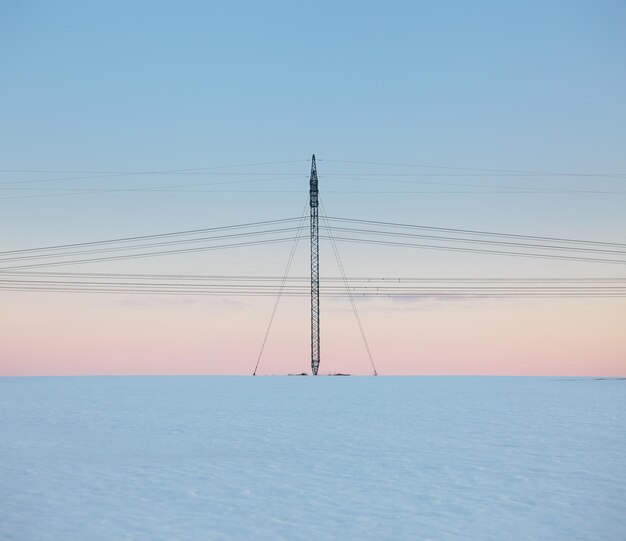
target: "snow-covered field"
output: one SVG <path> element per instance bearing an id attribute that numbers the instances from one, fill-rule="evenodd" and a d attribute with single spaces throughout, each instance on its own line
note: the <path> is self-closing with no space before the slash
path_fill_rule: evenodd
<path id="1" fill-rule="evenodd" d="M 0 378 L 0 540 L 178 540 L 230 539 L 481 540 L 626 540 L 626 380 L 537 378 L 423 377 L 103 377 L 95 378 Z"/>

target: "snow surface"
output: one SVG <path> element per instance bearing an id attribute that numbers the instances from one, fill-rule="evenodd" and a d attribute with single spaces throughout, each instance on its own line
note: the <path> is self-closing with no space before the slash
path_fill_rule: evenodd
<path id="1" fill-rule="evenodd" d="M 427 377 L 330 378 L 322 377 L 100 377 L 96 378 L 0 378 L 0 538 L 4 540 L 99 540 L 310 539 L 401 540 L 405 539 L 548 540 L 626 540 L 626 380 L 535 378 Z"/>

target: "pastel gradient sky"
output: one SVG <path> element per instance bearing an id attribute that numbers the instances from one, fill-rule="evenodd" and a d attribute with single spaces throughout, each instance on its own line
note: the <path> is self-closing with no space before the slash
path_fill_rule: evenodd
<path id="1" fill-rule="evenodd" d="M 626 4 L 620 1 L 336 2 L 76 2 L 0 2 L 0 170 L 0 251 L 216 226 L 299 215 L 306 198 L 310 154 L 317 154 L 321 192 L 330 215 L 469 229 L 626 242 L 626 177 L 477 177 L 439 176 L 433 182 L 515 186 L 605 190 L 619 193 L 499 193 L 419 185 L 420 193 L 340 193 L 374 188 L 333 176 L 340 173 L 368 174 L 372 167 L 334 162 L 344 160 L 532 171 L 626 173 Z M 270 298 L 166 297 L 0 291 L 0 375 L 163 374 L 249 374 L 253 369 L 274 301 Z M 358 305 L 379 372 L 386 374 L 461 374 L 626 376 L 626 298 L 545 299 L 456 298 L 409 301 L 362 300 Z M 625 266 L 341 245 L 346 271 L 351 276 L 499 277 L 626 277 Z M 70 179 L 18 187 L 8 182 L 69 177 L 28 171 L 154 171 L 285 161 L 290 164 L 259 166 L 253 187 L 273 192 L 127 192 L 62 193 L 78 184 Z M 290 249 L 286 245 L 64 267 L 63 271 L 281 275 Z M 260 373 L 306 372 L 309 360 L 308 299 L 282 301 L 263 359 Z M 323 301 L 322 371 L 368 373 L 369 365 L 348 301 Z M 173 173 L 156 178 L 143 176 L 84 180 L 81 187 L 126 189 L 190 183 L 189 177 Z M 306 275 L 308 252 L 304 241 L 296 254 L 293 275 Z M 339 275 L 328 247 L 322 249 L 322 275 Z M 239 179 L 223 172 L 193 182 L 234 182 Z"/>

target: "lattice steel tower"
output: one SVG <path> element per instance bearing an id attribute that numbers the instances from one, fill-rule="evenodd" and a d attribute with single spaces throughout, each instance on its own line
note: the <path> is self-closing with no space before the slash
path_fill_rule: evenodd
<path id="1" fill-rule="evenodd" d="M 320 360 L 320 323 L 319 300 L 319 243 L 318 210 L 319 197 L 318 190 L 318 182 L 315 157 L 314 153 L 312 157 L 310 180 L 310 228 L 311 250 L 311 366 L 312 374 L 316 376 L 318 372 Z"/>

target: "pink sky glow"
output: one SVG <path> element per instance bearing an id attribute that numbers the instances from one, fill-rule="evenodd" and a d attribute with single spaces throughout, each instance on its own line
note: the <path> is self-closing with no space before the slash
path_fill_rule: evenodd
<path id="1" fill-rule="evenodd" d="M 40 375 L 155 374 L 250 374 L 254 368 L 273 300 L 251 300 L 241 303 L 202 300 L 193 301 L 152 298 L 143 300 L 89 295 L 67 297 L 52 295 L 25 295 L 12 313 L 2 312 L 0 336 L 0 376 Z M 454 374 L 503 375 L 626 376 L 626 334 L 622 332 L 626 301 L 619 299 L 502 300 L 504 299 L 416 303 L 360 303 L 361 316 L 379 373 L 391 375 L 412 374 L 417 375 Z M 260 365 L 259 374 L 283 374 L 309 370 L 308 306 L 306 299 L 286 299 L 280 307 Z M 371 373 L 370 365 L 353 317 L 345 304 L 330 301 L 322 312 L 322 360 L 320 373 L 334 372 Z"/>

